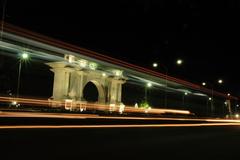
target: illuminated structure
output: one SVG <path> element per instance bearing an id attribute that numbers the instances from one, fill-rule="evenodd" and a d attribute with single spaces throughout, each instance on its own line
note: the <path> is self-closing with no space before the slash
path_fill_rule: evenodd
<path id="1" fill-rule="evenodd" d="M 85 100 L 83 96 L 83 90 L 86 85 L 91 82 L 95 85 L 98 91 L 98 99 L 97 103 L 102 104 L 121 104 L 122 84 L 125 83 L 126 79 L 123 75 L 121 70 L 116 70 L 112 69 L 107 74 L 106 71 L 101 71 L 97 70 L 98 65 L 96 63 L 92 62 L 82 59 L 78 59 L 73 56 L 66 55 L 65 58 L 68 62 L 64 61 L 60 62 L 56 62 L 46 63 L 51 67 L 51 71 L 54 72 L 53 97 L 52 95 L 53 100 L 71 100 L 77 102 L 77 101 L 84 102 Z"/>
<path id="2" fill-rule="evenodd" d="M 71 108 L 79 104 L 88 103 L 84 97 L 83 91 L 86 85 L 91 82 L 96 86 L 98 93 L 98 98 L 95 104 L 101 104 L 108 105 L 111 111 L 117 105 L 122 105 L 122 85 L 131 82 L 141 84 L 137 87 L 139 88 L 143 87 L 143 92 L 146 85 L 151 84 L 151 90 L 159 90 L 160 94 L 167 92 L 168 102 L 165 107 L 172 108 L 178 107 L 182 109 L 188 109 L 194 105 L 198 108 L 209 108 L 209 103 L 213 104 L 216 110 L 217 109 L 222 107 L 224 111 L 227 107 L 230 114 L 231 112 L 231 104 L 235 106 L 238 99 L 237 97 L 214 91 L 203 86 L 189 82 L 138 66 L 100 54 L 96 52 L 69 44 L 16 27 L 5 23 L 1 35 L 0 48 L 7 55 L 15 55 L 24 51 L 28 53 L 30 57 L 38 59 L 44 60 L 51 70 L 54 75 L 53 86 L 53 93 L 50 99 L 51 101 L 57 100 L 67 104 L 64 108 Z M 163 98 L 157 94 L 157 101 L 161 101 Z M 202 102 L 198 104 L 193 104 L 190 99 L 194 102 Z M 217 97 L 221 97 L 221 101 L 217 102 Z M 52 103 L 52 106 L 58 106 L 58 103 Z M 134 99 L 133 106 L 138 101 Z M 162 105 L 156 105 L 158 108 L 164 106 Z M 149 94 L 147 100 L 151 98 Z M 139 94 L 134 91 L 135 95 Z M 144 99 L 144 95 L 140 98 Z M 183 63 L 179 61 L 178 64 Z"/>

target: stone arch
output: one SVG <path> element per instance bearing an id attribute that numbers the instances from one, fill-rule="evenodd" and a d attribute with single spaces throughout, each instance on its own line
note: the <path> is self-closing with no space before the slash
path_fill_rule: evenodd
<path id="1" fill-rule="evenodd" d="M 65 102 L 66 100 L 71 101 L 75 103 L 85 103 L 83 96 L 83 90 L 85 86 L 88 82 L 92 82 L 96 86 L 98 93 L 98 99 L 97 103 L 111 105 L 120 104 L 122 95 L 122 84 L 125 84 L 126 78 L 122 76 L 117 75 L 113 72 L 112 75 L 104 75 L 100 72 L 95 70 L 78 68 L 76 65 L 69 65 L 68 63 L 60 61 L 62 62 L 56 62 L 46 63 L 51 67 L 51 71 L 54 73 L 53 92 L 51 99 L 58 101 L 61 101 Z"/>
<path id="2" fill-rule="evenodd" d="M 83 88 L 83 92 L 85 88 L 89 83 L 93 83 L 91 84 L 95 85 L 96 88 L 98 92 L 98 100 L 95 102 L 101 103 L 105 103 L 105 98 L 106 100 L 105 94 L 106 96 L 103 85 L 101 85 L 101 83 L 95 80 L 90 80 L 86 82 Z"/>

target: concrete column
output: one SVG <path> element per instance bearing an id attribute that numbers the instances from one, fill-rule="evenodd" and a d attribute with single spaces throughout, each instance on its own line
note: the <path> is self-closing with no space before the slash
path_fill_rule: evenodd
<path id="1" fill-rule="evenodd" d="M 118 89 L 117 102 L 120 103 L 122 98 L 122 83 L 120 83 L 122 82 L 118 83 Z"/>
<path id="2" fill-rule="evenodd" d="M 55 100 L 60 100 L 64 98 L 68 93 L 68 89 L 69 73 L 67 69 L 65 68 L 66 64 L 63 62 L 55 62 L 53 63 L 48 63 L 46 64 L 53 68 L 51 70 L 53 73 L 54 71 L 54 78 L 53 89 L 52 98 Z"/>
<path id="3" fill-rule="evenodd" d="M 76 97 L 77 95 L 77 100 L 82 101 L 83 99 L 83 91 L 85 83 L 84 77 L 85 75 L 84 71 L 76 71 L 78 77 L 77 79 L 77 83 L 78 87 L 77 90 L 77 94 Z"/>
<path id="4" fill-rule="evenodd" d="M 126 82 L 125 81 L 120 79 L 112 79 L 111 82 L 111 84 L 109 88 L 109 102 L 113 104 L 120 103 L 121 103 L 122 89 L 122 84 Z"/>
<path id="5" fill-rule="evenodd" d="M 227 100 L 226 101 L 227 105 L 229 114 L 232 115 L 231 105 L 231 101 L 229 99 Z"/>

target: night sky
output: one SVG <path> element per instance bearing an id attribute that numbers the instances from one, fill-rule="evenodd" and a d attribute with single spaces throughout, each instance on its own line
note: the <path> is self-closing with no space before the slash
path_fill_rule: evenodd
<path id="1" fill-rule="evenodd" d="M 215 90 L 234 93 L 231 95 L 240 96 L 239 58 L 240 48 L 240 3 L 236 1 L 219 1 L 210 3 L 206 3 L 202 1 L 186 0 L 179 0 L 175 1 L 169 0 L 164 1 L 158 0 L 145 1 L 141 0 L 137 1 L 97 1 L 87 0 L 87 2 L 77 1 L 49 1 L 39 0 L 25 1 L 7 0 L 4 17 L 5 21 L 20 27 L 28 29 L 82 47 L 88 48 L 99 52 L 125 61 L 152 69 L 152 62 L 157 62 L 167 67 L 170 75 L 192 82 L 200 84 L 204 81 L 213 85 Z M 179 58 L 184 59 L 184 64 L 179 67 L 174 62 Z M 218 78 L 224 79 L 224 83 L 221 87 L 217 83 Z M 160 66 L 159 71 L 165 73 L 164 68 Z M 1 11 L 4 2 L 3 0 L 1 2 Z"/>

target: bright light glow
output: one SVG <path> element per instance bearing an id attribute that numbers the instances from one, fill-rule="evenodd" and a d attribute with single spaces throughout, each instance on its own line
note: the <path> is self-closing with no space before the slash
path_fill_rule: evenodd
<path id="1" fill-rule="evenodd" d="M 206 84 L 207 83 L 203 82 L 202 85 L 205 86 Z"/>
<path id="2" fill-rule="evenodd" d="M 237 107 L 239 107 L 238 103 L 236 106 Z"/>
<path id="3" fill-rule="evenodd" d="M 119 113 L 122 114 L 124 110 L 125 106 L 122 102 L 119 107 Z"/>
<path id="4" fill-rule="evenodd" d="M 228 93 L 227 96 L 230 96 L 230 93 Z"/>
<path id="5" fill-rule="evenodd" d="M 224 104 L 227 105 L 227 102 L 225 100 Z"/>
<path id="6" fill-rule="evenodd" d="M 28 59 L 29 55 L 26 53 L 24 53 L 21 55 L 22 59 Z"/>
<path id="7" fill-rule="evenodd" d="M 12 105 L 16 105 L 17 103 L 17 101 L 13 101 L 12 104 Z"/>
<path id="8" fill-rule="evenodd" d="M 185 91 L 184 95 L 188 95 L 187 91 L 186 93 Z"/>
<path id="9" fill-rule="evenodd" d="M 178 59 L 176 63 L 179 65 L 180 65 L 184 62 L 180 59 Z"/>
<path id="10" fill-rule="evenodd" d="M 147 83 L 147 87 L 152 87 L 152 83 L 148 82 L 150 83 Z"/>
<path id="11" fill-rule="evenodd" d="M 219 84 L 222 84 L 223 82 L 222 78 L 221 80 L 220 78 L 218 81 Z"/>
<path id="12" fill-rule="evenodd" d="M 236 114 L 235 117 L 238 118 L 239 118 L 239 114 Z"/>
<path id="13" fill-rule="evenodd" d="M 135 103 L 134 108 L 138 108 L 138 103 Z"/>
<path id="14" fill-rule="evenodd" d="M 102 76 L 105 77 L 106 77 L 106 73 L 102 73 Z"/>
<path id="15" fill-rule="evenodd" d="M 87 61 L 83 59 L 82 59 L 78 61 L 80 62 L 79 63 L 80 67 L 81 67 L 85 68 L 87 65 Z"/>
<path id="16" fill-rule="evenodd" d="M 209 101 L 213 100 L 211 99 L 213 98 L 209 97 Z"/>
<path id="17" fill-rule="evenodd" d="M 158 67 L 158 64 L 157 63 L 153 63 L 153 67 L 156 67 L 154 68 Z"/>
<path id="18" fill-rule="evenodd" d="M 96 70 L 97 66 L 97 64 L 92 62 L 92 63 L 89 64 L 89 68 L 92 70 Z"/>

